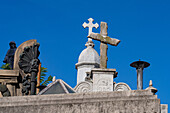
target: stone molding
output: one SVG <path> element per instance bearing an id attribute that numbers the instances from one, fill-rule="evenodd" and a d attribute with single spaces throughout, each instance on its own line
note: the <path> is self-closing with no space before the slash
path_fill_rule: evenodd
<path id="1" fill-rule="evenodd" d="M 84 81 L 85 82 L 81 82 L 75 86 L 74 90 L 78 93 L 83 93 L 92 92 L 93 90 L 93 86 L 92 82 Z"/>
<path id="2" fill-rule="evenodd" d="M 109 74 L 113 75 L 115 79 L 117 76 L 115 73 L 116 73 L 116 69 L 109 69 L 97 68 L 93 68 L 91 71 L 91 73 L 100 74 L 98 73 L 103 74 Z M 115 75 L 116 76 L 114 76 L 114 75 Z"/>
<path id="3" fill-rule="evenodd" d="M 145 113 L 143 112 L 150 113 L 160 113 L 160 100 L 156 98 L 158 97 L 156 95 L 152 95 L 152 93 L 148 91 L 144 90 L 139 91 L 108 92 L 100 92 L 82 93 L 66 94 L 44 95 L 28 96 L 8 97 L 0 98 L 0 113 L 26 113 L 24 112 L 31 113 L 48 113 L 55 113 L 53 112 L 60 113 L 121 113 L 119 112 L 126 113 Z"/>
<path id="4" fill-rule="evenodd" d="M 19 76 L 19 70 L 0 70 L 0 82 L 3 83 L 1 82 L 10 83 L 18 83 L 17 77 Z"/>
<path id="5" fill-rule="evenodd" d="M 115 83 L 114 90 L 115 91 L 127 91 L 132 89 L 129 87 L 130 86 L 125 83 L 121 82 L 116 84 Z"/>
<path id="6" fill-rule="evenodd" d="M 90 102 L 108 101 L 112 101 L 129 100 L 136 100 L 157 99 L 157 95 L 153 95 L 151 92 L 144 90 L 138 90 L 140 91 L 134 90 L 130 90 L 132 91 L 114 92 L 98 92 L 80 93 L 64 94 L 60 94 L 42 95 L 21 96 L 13 97 L 8 97 L 0 98 L 0 107 L 7 106 L 15 106 L 32 105 L 44 105 L 56 103 L 60 104 L 73 103 L 84 103 L 90 101 L 88 100 L 92 100 Z M 45 103 L 42 101 L 47 101 L 47 103 Z M 42 103 L 38 103 L 38 102 L 42 102 Z M 49 102 L 52 101 L 51 103 Z"/>
<path id="7" fill-rule="evenodd" d="M 91 62 L 90 63 L 86 62 L 79 62 L 81 63 L 77 63 L 75 66 L 76 69 L 83 67 L 89 67 L 89 65 L 95 65 L 93 66 L 97 68 L 101 65 L 100 64 L 93 62 L 95 63 Z"/>

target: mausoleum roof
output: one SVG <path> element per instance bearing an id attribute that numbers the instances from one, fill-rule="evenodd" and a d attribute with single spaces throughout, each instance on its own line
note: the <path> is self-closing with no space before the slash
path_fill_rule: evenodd
<path id="1" fill-rule="evenodd" d="M 82 51 L 79 57 L 78 62 L 79 63 L 96 63 L 100 64 L 100 59 L 99 55 L 95 49 L 94 50 L 93 45 L 87 45 L 87 48 Z"/>
<path id="2" fill-rule="evenodd" d="M 74 88 L 73 90 L 71 86 L 70 86 L 62 80 L 61 79 L 57 79 L 59 80 L 56 80 L 51 83 L 45 88 L 40 92 L 39 93 L 38 95 L 53 94 L 62 94 L 75 93 Z"/>

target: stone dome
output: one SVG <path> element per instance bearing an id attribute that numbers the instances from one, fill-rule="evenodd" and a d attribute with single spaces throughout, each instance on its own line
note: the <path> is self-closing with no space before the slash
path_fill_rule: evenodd
<path id="1" fill-rule="evenodd" d="M 91 69 L 95 68 L 99 68 L 100 66 L 100 59 L 99 55 L 95 49 L 93 48 L 94 46 L 93 42 L 89 40 L 85 45 L 87 48 L 82 51 L 79 57 L 78 62 L 75 66 L 76 66 L 77 72 L 77 83 L 84 82 L 86 77 L 87 77 L 87 72 L 91 72 Z"/>
<path id="2" fill-rule="evenodd" d="M 79 57 L 78 62 L 79 63 L 96 63 L 100 64 L 100 58 L 98 53 L 97 52 L 92 46 L 88 46 L 87 48 L 82 51 Z"/>

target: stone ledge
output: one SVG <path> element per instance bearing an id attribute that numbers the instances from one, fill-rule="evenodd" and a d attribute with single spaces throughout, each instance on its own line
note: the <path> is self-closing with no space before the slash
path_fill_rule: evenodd
<path id="1" fill-rule="evenodd" d="M 15 77 L 19 76 L 19 70 L 0 70 L 0 76 L 15 76 Z"/>
<path id="2" fill-rule="evenodd" d="M 116 72 L 116 69 L 107 69 L 99 68 L 95 68 L 91 70 L 93 71 L 91 72 Z"/>
<path id="3" fill-rule="evenodd" d="M 26 96 L 10 97 L 6 97 L 0 98 L 0 107 L 5 106 L 14 106 L 31 105 L 37 105 L 52 104 L 56 104 L 81 103 L 93 102 L 112 101 L 121 101 L 138 100 L 144 100 L 149 99 L 154 100 L 158 98 L 156 97 L 158 96 L 154 95 L 148 91 L 142 90 L 144 91 L 138 91 L 135 90 L 131 91 L 126 91 L 108 92 L 99 92 L 83 93 L 65 94 L 46 95 Z M 44 102 L 46 103 L 43 103 Z"/>
<path id="4" fill-rule="evenodd" d="M 19 70 L 0 70 L 0 82 L 11 83 L 17 83 L 18 81 L 17 82 L 17 78 L 19 75 Z"/>
<path id="5" fill-rule="evenodd" d="M 69 94 L 47 95 L 25 96 L 12 97 L 8 97 L 0 98 L 0 113 L 53 113 L 145 113 L 160 113 L 160 100 L 156 98 L 158 97 L 156 95 L 152 95 L 152 93 L 148 91 L 144 90 L 139 91 L 135 90 L 131 91 L 127 91 L 107 92 L 102 92 L 80 93 Z"/>

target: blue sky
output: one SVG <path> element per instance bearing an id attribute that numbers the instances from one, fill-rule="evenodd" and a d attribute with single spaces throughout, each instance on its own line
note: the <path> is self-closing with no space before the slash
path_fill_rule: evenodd
<path id="1" fill-rule="evenodd" d="M 43 66 L 48 68 L 48 75 L 56 76 L 56 78 L 62 79 L 73 87 L 76 85 L 76 78 L 77 72 L 74 65 L 78 62 L 78 56 L 85 47 L 84 45 L 87 40 L 88 28 L 84 29 L 82 26 L 83 22 L 88 22 L 87 19 L 91 17 L 93 18 L 95 23 L 99 23 L 103 21 L 108 23 L 108 35 L 121 40 L 121 43 L 116 47 L 108 45 L 108 68 L 116 68 L 119 74 L 115 81 L 116 82 L 126 82 L 132 89 L 136 89 L 136 72 L 134 68 L 130 67 L 130 63 L 131 63 L 140 59 L 148 62 L 152 65 L 146 69 L 144 69 L 144 88 L 147 88 L 149 84 L 149 80 L 153 80 L 153 86 L 158 89 L 157 96 L 161 99 L 161 103 L 170 104 L 170 100 L 169 96 L 170 90 L 168 90 L 170 85 L 170 78 L 169 74 L 170 66 L 170 43 L 170 1 L 166 0 L 89 0 L 61 0 L 63 1 L 55 0 L 0 0 L 0 36 L 1 40 L 0 47 L 0 52 L 1 66 L 6 53 L 9 48 L 8 43 L 11 41 L 15 41 L 18 46 L 25 41 L 32 39 L 36 39 L 40 44 L 40 53 L 41 51 L 40 59 Z M 100 42 L 94 40 L 95 48 L 99 54 Z M 93 32 L 100 32 L 99 29 L 93 29 Z"/>

